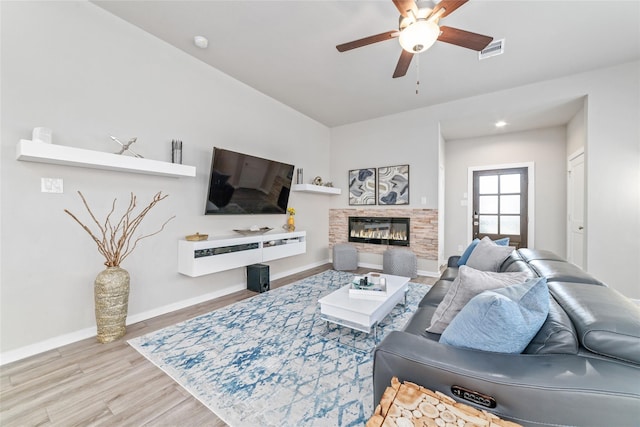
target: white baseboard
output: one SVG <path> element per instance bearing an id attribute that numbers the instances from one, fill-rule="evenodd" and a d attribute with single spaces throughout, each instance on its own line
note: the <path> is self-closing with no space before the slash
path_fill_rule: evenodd
<path id="1" fill-rule="evenodd" d="M 16 349 L 0 353 L 0 366 L 57 348 L 96 336 L 97 331 L 95 326 L 55 337 Z M 246 283 L 240 283 L 226 287 L 223 289 L 212 292 L 140 313 L 128 316 L 126 321 L 127 325 L 137 323 L 155 317 L 175 311 L 246 289 Z M 275 280 L 313 268 L 326 264 L 330 260 L 324 260 L 319 262 L 299 267 L 273 275 L 270 279 Z"/>
<path id="2" fill-rule="evenodd" d="M 174 303 L 151 310 L 133 315 L 127 316 L 126 324 L 128 325 L 136 323 L 155 317 L 182 309 L 217 298 L 246 289 L 246 283 L 232 285 L 220 290 L 201 295 L 196 297 Z"/>
<path id="3" fill-rule="evenodd" d="M 50 350 L 85 339 L 96 336 L 97 332 L 95 326 L 70 333 L 51 338 L 46 340 L 13 350 L 1 353 L 0 356 L 0 366 L 19 360 Z"/>

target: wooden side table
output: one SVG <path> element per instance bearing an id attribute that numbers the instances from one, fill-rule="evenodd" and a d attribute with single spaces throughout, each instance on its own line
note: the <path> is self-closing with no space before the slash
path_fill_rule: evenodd
<path id="1" fill-rule="evenodd" d="M 479 410 L 462 403 L 457 402 L 452 398 L 440 392 L 427 389 L 410 382 L 400 383 L 398 379 L 394 377 L 390 386 L 385 390 L 380 403 L 376 407 L 374 415 L 366 422 L 366 427 L 396 426 L 401 427 L 444 427 L 453 426 L 468 427 L 475 426 L 498 427 L 517 427 L 522 425 L 509 421 L 503 420 L 495 415 L 483 410 Z"/>

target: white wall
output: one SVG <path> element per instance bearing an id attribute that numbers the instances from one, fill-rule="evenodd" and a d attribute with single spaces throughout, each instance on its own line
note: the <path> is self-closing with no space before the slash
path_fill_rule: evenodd
<path id="1" fill-rule="evenodd" d="M 472 193 L 468 187 L 468 171 L 470 167 L 482 167 L 507 164 L 532 162 L 534 171 L 529 177 L 530 184 L 534 184 L 534 206 L 530 206 L 530 221 L 535 220 L 534 236 L 529 236 L 529 247 L 543 248 L 554 252 L 561 256 L 566 256 L 566 130 L 564 126 L 521 132 L 508 133 L 499 135 L 447 141 L 445 145 L 446 157 L 446 185 L 445 205 L 447 222 L 445 226 L 445 256 L 461 254 L 457 247 L 466 247 L 471 240 L 469 224 L 468 206 L 461 206 L 464 193 L 468 193 L 467 203 L 472 203 Z"/>
<path id="2" fill-rule="evenodd" d="M 331 175 L 335 185 L 343 189 L 341 196 L 332 198 L 332 208 L 355 208 L 359 206 L 349 206 L 348 177 L 348 170 L 409 164 L 410 186 L 409 205 L 393 206 L 397 208 L 423 208 L 436 209 L 438 205 L 438 162 L 439 152 L 437 142 L 439 138 L 439 126 L 437 121 L 431 120 L 424 110 L 420 109 L 401 114 L 387 116 L 381 118 L 338 127 L 331 130 Z M 438 260 L 419 260 L 418 269 L 433 272 L 438 272 Z M 374 254 L 361 254 L 361 262 L 364 258 L 368 264 L 382 265 L 382 255 Z M 366 208 L 374 208 L 385 209 L 385 206 L 366 206 Z"/>
<path id="3" fill-rule="evenodd" d="M 245 287 L 244 268 L 192 279 L 177 273 L 177 240 L 196 231 L 213 235 L 234 233 L 230 230 L 255 225 L 279 228 L 286 222 L 285 215 L 203 216 L 212 148 L 216 146 L 287 162 L 326 177 L 329 173 L 329 129 L 138 29 L 88 2 L 2 2 L 1 33 L 2 118 L 1 169 L 1 241 L 0 348 L 4 359 L 96 334 L 93 307 L 93 279 L 105 266 L 89 236 L 63 212 L 64 207 L 88 220 L 76 191 L 83 191 L 96 215 L 103 218 L 114 198 L 126 203 L 130 192 L 136 193 L 142 206 L 157 190 L 170 195 L 146 217 L 141 232 L 152 232 L 170 215 L 177 216 L 162 233 L 143 241 L 123 266 L 131 273 L 130 320 L 136 320 Z M 124 140 L 137 135 L 135 149 L 147 158 L 170 161 L 170 140 L 176 138 L 183 139 L 183 163 L 197 166 L 197 178 L 169 178 L 15 161 L 15 149 L 19 139 L 30 139 L 33 126 L 51 127 L 55 144 L 112 152 L 118 148 L 108 137 L 113 134 Z M 324 262 L 327 258 L 329 198 L 292 192 L 289 204 L 297 209 L 296 226 L 307 231 L 307 254 L 270 263 L 272 278 Z M 63 178 L 64 194 L 40 193 L 40 177 Z"/>
<path id="4" fill-rule="evenodd" d="M 535 111 L 550 105 L 557 105 L 588 95 L 588 106 L 586 118 L 587 162 L 587 216 L 588 220 L 587 251 L 589 272 L 629 297 L 640 298 L 640 169 L 640 130 L 638 123 L 640 112 L 640 61 L 616 66 L 446 103 L 332 129 L 331 136 L 331 169 L 333 174 L 346 173 L 340 182 L 344 188 L 347 169 L 384 165 L 390 162 L 411 162 L 411 200 L 414 204 L 425 193 L 430 207 L 437 203 L 438 135 L 438 121 L 460 120 L 477 115 L 481 112 L 506 110 L 514 112 Z M 348 195 L 343 195 L 331 207 L 348 207 Z M 446 227 L 466 227 L 466 223 L 452 223 L 447 214 Z M 393 147 L 391 151 L 383 147 Z"/>
<path id="5" fill-rule="evenodd" d="M 587 265 L 590 272 L 627 296 L 640 300 L 640 167 L 640 125 L 640 61 L 579 76 L 577 83 L 583 85 L 589 95 L 587 112 L 586 161 L 587 210 L 586 215 Z"/>
<path id="6" fill-rule="evenodd" d="M 588 99 L 585 97 L 583 106 L 567 124 L 567 158 L 581 149 L 583 150 L 587 142 L 586 136 L 587 126 L 586 122 L 587 120 L 587 109 Z"/>

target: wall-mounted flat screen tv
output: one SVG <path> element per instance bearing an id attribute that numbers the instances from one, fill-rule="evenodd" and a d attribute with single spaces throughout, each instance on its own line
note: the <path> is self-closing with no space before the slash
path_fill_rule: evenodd
<path id="1" fill-rule="evenodd" d="M 286 213 L 294 169 L 293 165 L 214 147 L 206 208 L 205 214 L 281 214 Z"/>

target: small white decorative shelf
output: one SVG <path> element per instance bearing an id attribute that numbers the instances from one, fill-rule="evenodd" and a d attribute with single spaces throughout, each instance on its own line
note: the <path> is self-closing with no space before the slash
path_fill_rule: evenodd
<path id="1" fill-rule="evenodd" d="M 26 140 L 20 140 L 16 149 L 16 160 L 62 165 L 107 170 L 173 177 L 196 177 L 196 168 L 191 166 L 109 153 Z"/>
<path id="2" fill-rule="evenodd" d="M 341 189 L 332 187 L 321 186 L 310 184 L 293 184 L 292 187 L 292 191 L 305 192 L 322 194 L 331 195 L 337 195 L 341 194 Z"/>

